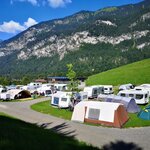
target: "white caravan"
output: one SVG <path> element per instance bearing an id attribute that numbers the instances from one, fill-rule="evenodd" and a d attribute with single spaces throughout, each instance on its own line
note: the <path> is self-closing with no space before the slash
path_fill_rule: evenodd
<path id="1" fill-rule="evenodd" d="M 113 92 L 113 86 L 111 85 L 103 85 L 104 89 L 104 94 L 113 94 L 114 90 Z"/>
<path id="2" fill-rule="evenodd" d="M 60 91 L 56 93 L 51 95 L 51 105 L 58 106 L 56 107 L 63 108 L 68 108 L 70 104 L 71 100 L 71 92 L 62 92 Z"/>
<path id="3" fill-rule="evenodd" d="M 53 92 L 51 88 L 52 87 L 39 87 L 41 88 L 37 88 L 38 95 L 39 94 L 47 97 L 51 96 L 52 93 L 53 95 Z"/>
<path id="4" fill-rule="evenodd" d="M 76 93 L 74 94 L 74 98 L 79 101 L 84 101 L 88 100 L 88 93 L 86 92 L 80 91 L 82 92 Z"/>
<path id="5" fill-rule="evenodd" d="M 67 90 L 67 84 L 54 84 L 54 88 L 58 91 L 63 91 Z"/>
<path id="6" fill-rule="evenodd" d="M 119 91 L 124 90 L 129 90 L 134 88 L 134 87 L 130 82 L 129 84 L 125 84 L 121 85 L 120 84 Z"/>
<path id="7" fill-rule="evenodd" d="M 129 97 L 134 98 L 137 104 L 145 104 L 149 102 L 149 93 L 146 91 L 141 91 L 140 89 L 140 91 L 132 89 L 133 90 L 124 90 L 119 92 L 118 95 L 124 97 Z"/>
<path id="8" fill-rule="evenodd" d="M 98 85 L 94 86 L 92 86 L 86 87 L 84 88 L 84 92 L 87 92 L 88 94 L 88 98 L 97 98 L 97 96 L 101 93 L 103 93 L 103 87 Z"/>
<path id="9" fill-rule="evenodd" d="M 143 86 L 141 85 L 134 88 L 134 89 L 138 91 L 148 91 L 149 93 L 149 97 L 150 95 L 150 87 L 148 86 Z"/>
<path id="10" fill-rule="evenodd" d="M 31 82 L 31 83 L 27 85 L 27 90 L 34 90 L 42 86 L 42 83 L 36 82 Z"/>

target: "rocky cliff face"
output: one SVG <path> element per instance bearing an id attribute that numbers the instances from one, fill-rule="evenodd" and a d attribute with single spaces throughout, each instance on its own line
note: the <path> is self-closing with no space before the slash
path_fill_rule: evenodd
<path id="1" fill-rule="evenodd" d="M 112 7 L 99 10 L 95 12 L 83 11 L 68 17 L 61 19 L 53 20 L 41 23 L 32 27 L 12 38 L 6 41 L 0 42 L 0 61 L 7 56 L 16 55 L 15 59 L 20 60 L 27 60 L 33 57 L 40 58 L 48 57 L 52 57 L 58 55 L 59 61 L 63 60 L 65 55 L 69 52 L 78 51 L 83 44 L 91 44 L 106 43 L 114 45 L 117 45 L 125 41 L 135 41 L 136 43 L 135 47 L 138 49 L 142 49 L 150 44 L 149 35 L 150 37 L 150 5 L 149 1 L 145 1 L 138 4 L 133 5 L 129 5 L 118 7 Z M 123 51 L 129 49 L 128 45 L 121 50 Z"/>

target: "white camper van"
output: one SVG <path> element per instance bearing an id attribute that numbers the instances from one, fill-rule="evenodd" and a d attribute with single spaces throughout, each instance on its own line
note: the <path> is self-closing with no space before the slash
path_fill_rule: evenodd
<path id="1" fill-rule="evenodd" d="M 70 104 L 71 98 L 71 92 L 62 92 L 60 91 L 56 93 L 51 95 L 52 97 L 51 101 L 51 105 L 58 106 L 56 107 L 63 108 L 68 108 Z"/>
<path id="2" fill-rule="evenodd" d="M 122 91 L 121 91 L 117 94 L 120 96 L 125 97 L 129 97 L 134 98 L 137 104 L 145 104 L 149 102 L 149 93 L 146 91 L 131 90 L 124 90 Z"/>
<path id="3" fill-rule="evenodd" d="M 104 94 L 113 94 L 113 86 L 111 85 L 103 85 L 104 87 Z"/>
<path id="4" fill-rule="evenodd" d="M 97 96 L 101 93 L 103 93 L 103 87 L 101 86 L 96 85 L 98 86 L 92 86 L 86 87 L 84 88 L 84 92 L 87 92 L 88 94 L 88 98 L 97 98 Z"/>

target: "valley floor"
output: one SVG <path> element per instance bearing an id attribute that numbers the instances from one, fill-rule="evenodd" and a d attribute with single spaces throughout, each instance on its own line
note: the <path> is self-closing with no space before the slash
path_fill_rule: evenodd
<path id="1" fill-rule="evenodd" d="M 48 98 L 44 98 L 44 99 L 35 100 L 22 102 L 0 102 L 0 112 L 3 112 L 7 114 L 27 122 L 32 123 L 39 125 L 41 125 L 49 129 L 52 129 L 59 133 L 63 133 L 65 135 L 69 136 L 73 136 L 79 140 L 91 144 L 100 148 L 108 146 L 113 146 L 118 145 L 121 147 L 129 146 L 141 148 L 145 150 L 148 150 L 150 146 L 149 138 L 150 132 L 150 127 L 131 128 L 127 129 L 108 128 L 99 126 L 92 126 L 78 123 L 69 121 L 44 114 L 37 112 L 34 111 L 30 109 L 30 106 L 35 103 L 48 100 Z"/>

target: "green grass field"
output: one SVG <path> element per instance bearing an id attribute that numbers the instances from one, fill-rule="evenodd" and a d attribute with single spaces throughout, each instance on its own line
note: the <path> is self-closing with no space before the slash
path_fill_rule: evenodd
<path id="1" fill-rule="evenodd" d="M 36 111 L 47 114 L 57 117 L 69 120 L 71 120 L 72 112 L 66 109 L 61 109 L 55 108 L 51 106 L 49 101 L 44 101 L 46 102 L 42 102 L 32 105 L 31 108 Z M 129 119 L 127 123 L 122 127 L 124 128 L 135 127 L 139 127 L 150 126 L 150 120 L 143 120 L 137 117 L 137 114 L 130 114 L 129 112 L 128 116 L 129 114 Z M 141 108 L 142 110 L 145 106 L 146 107 L 146 105 L 144 106 L 145 105 L 139 105 Z"/>
<path id="2" fill-rule="evenodd" d="M 52 107 L 50 104 L 50 101 L 44 101 L 46 102 L 42 102 L 32 105 L 31 107 L 32 109 L 38 111 L 42 113 L 48 114 L 56 117 L 62 118 L 67 120 L 71 120 L 72 112 L 67 109 L 60 109 L 56 107 Z"/>
<path id="3" fill-rule="evenodd" d="M 89 85 L 96 85 L 105 84 L 118 85 L 127 83 L 131 83 L 136 85 L 144 83 L 150 83 L 150 59 L 146 59 L 144 60 L 127 65 L 114 69 L 104 72 L 94 75 L 91 76 L 87 79 L 86 84 Z"/>
<path id="4" fill-rule="evenodd" d="M 82 150 L 80 149 L 84 150 L 99 149 L 94 147 L 86 145 L 85 143 L 77 141 L 73 137 L 69 137 L 63 136 L 66 134 L 65 133 L 61 135 L 53 132 L 53 131 L 46 129 L 42 128 L 44 127 L 39 127 L 33 124 L 30 124 L 19 120 L 2 113 L 0 113 L 0 150 L 54 150 L 52 149 L 61 150 L 78 150 L 76 149 Z"/>

